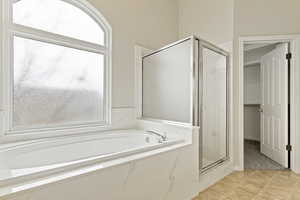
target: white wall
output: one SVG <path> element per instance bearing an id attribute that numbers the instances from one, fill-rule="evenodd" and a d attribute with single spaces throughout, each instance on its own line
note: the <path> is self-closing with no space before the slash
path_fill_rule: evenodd
<path id="1" fill-rule="evenodd" d="M 174 41 L 178 39 L 178 6 L 176 0 L 122 0 L 87 0 L 93 5 L 103 14 L 111 25 L 113 30 L 113 89 L 112 93 L 113 103 L 113 107 L 134 107 L 134 45 L 137 44 L 154 49 Z"/>
<path id="2" fill-rule="evenodd" d="M 253 105 L 245 105 L 244 108 L 244 139 L 254 140 L 259 141 L 260 139 L 260 120 L 259 105 L 261 102 L 260 76 L 260 64 L 244 68 L 244 104 L 251 104 Z"/>
<path id="3" fill-rule="evenodd" d="M 300 26 L 299 22 L 300 14 L 299 10 L 300 4 L 300 0 L 288 0 L 284 1 L 280 0 L 263 0 L 265 1 L 257 0 L 235 0 L 234 11 L 234 29 L 235 37 L 246 35 L 264 35 L 287 34 L 295 34 L 300 33 Z"/>
<path id="4" fill-rule="evenodd" d="M 190 35 L 196 35 L 204 39 L 217 44 L 221 44 L 226 43 L 232 41 L 233 37 L 233 0 L 219 1 L 221 0 L 179 0 L 179 33 L 180 37 L 184 37 Z"/>
<path id="5" fill-rule="evenodd" d="M 260 79 L 260 64 L 257 64 L 257 65 L 246 67 L 244 69 L 244 104 L 260 104 L 261 102 L 261 98 Z"/>
<path id="6" fill-rule="evenodd" d="M 261 100 L 260 78 L 260 64 L 259 64 L 247 67 L 244 68 L 244 104 L 246 104 L 244 107 L 244 139 L 254 140 L 259 141 L 260 139 L 260 115 L 259 111 Z M 253 105 L 248 105 L 251 104 Z"/>
<path id="7" fill-rule="evenodd" d="M 0 38 L 4 38 L 3 37 L 3 29 L 2 31 L 3 24 L 3 20 L 0 20 Z M 0 75 L 2 74 L 2 69 L 3 71 L 1 64 L 1 63 L 3 59 L 2 58 L 2 54 L 3 54 L 1 51 L 0 56 Z M 3 42 L 2 39 L 0 39 L 0 47 L 1 49 L 3 45 L 2 42 Z M 2 6 L 2 2 L 1 0 L 0 6 L 1 14 L 3 9 L 2 7 L 3 5 Z M 0 76 L 0 87 L 2 88 L 2 79 Z M 3 101 L 2 97 L 1 99 L 0 97 L 0 105 L 2 105 Z M 0 112 L 0 120 L 2 117 L 2 112 Z M 3 92 L 1 89 L 0 94 L 0 96 L 2 96 L 2 92 Z M 3 124 L 0 124 L 0 129 L 2 125 Z"/>
<path id="8" fill-rule="evenodd" d="M 260 117 L 259 106 L 244 106 L 244 139 L 259 141 L 260 141 Z"/>
<path id="9" fill-rule="evenodd" d="M 244 63 L 254 62 L 256 61 L 260 61 L 262 56 L 267 54 L 269 52 L 276 48 L 276 44 L 273 44 L 259 48 L 251 50 L 245 52 L 244 57 Z"/>

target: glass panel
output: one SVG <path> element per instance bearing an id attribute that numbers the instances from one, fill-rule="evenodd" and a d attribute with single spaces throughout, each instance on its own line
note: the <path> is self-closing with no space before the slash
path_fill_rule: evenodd
<path id="1" fill-rule="evenodd" d="M 13 127 L 50 126 L 54 124 L 61 124 L 81 122 L 103 121 L 104 117 L 103 98 L 104 56 L 99 54 L 79 50 L 36 41 L 18 37 L 14 37 L 14 85 L 13 104 L 14 108 L 13 113 Z"/>
<path id="2" fill-rule="evenodd" d="M 191 40 L 188 40 L 147 57 L 146 56 L 143 60 L 143 117 L 157 119 L 180 122 L 187 123 L 191 123 L 191 79 L 192 75 L 191 52 Z"/>
<path id="3" fill-rule="evenodd" d="M 80 9 L 72 5 L 61 0 L 20 0 L 13 3 L 13 21 L 14 23 L 39 29 L 46 31 L 71 37 L 82 40 L 99 44 L 104 45 L 104 33 L 101 27 L 88 15 Z"/>
<path id="4" fill-rule="evenodd" d="M 203 129 L 202 135 L 203 154 L 202 167 L 206 167 L 226 157 L 227 141 L 227 123 L 226 121 L 227 117 L 226 110 L 227 100 L 226 96 L 227 86 L 226 81 L 227 77 L 226 72 L 226 57 L 211 50 L 204 48 L 203 51 L 203 112 L 202 125 Z"/>

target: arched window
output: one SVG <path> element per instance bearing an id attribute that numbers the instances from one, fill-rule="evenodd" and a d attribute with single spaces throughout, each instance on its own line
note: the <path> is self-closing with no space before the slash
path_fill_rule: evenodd
<path id="1" fill-rule="evenodd" d="M 64 128 L 70 128 L 102 126 L 110 123 L 110 82 L 111 38 L 111 28 L 99 12 L 83 0 L 4 0 L 6 9 L 4 16 L 4 56 L 3 72 L 4 79 L 3 108 L 5 133 L 20 133 L 31 131 L 37 131 L 54 130 Z"/>

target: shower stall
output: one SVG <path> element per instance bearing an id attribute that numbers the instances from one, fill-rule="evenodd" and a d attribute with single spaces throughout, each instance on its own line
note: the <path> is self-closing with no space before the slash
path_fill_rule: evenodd
<path id="1" fill-rule="evenodd" d="M 208 42 L 194 36 L 178 41 L 142 57 L 142 77 L 141 112 L 140 117 L 143 119 L 177 124 L 185 126 L 196 126 L 200 127 L 199 138 L 199 170 L 203 172 L 211 168 L 220 164 L 229 159 L 229 73 L 229 53 L 218 47 Z"/>

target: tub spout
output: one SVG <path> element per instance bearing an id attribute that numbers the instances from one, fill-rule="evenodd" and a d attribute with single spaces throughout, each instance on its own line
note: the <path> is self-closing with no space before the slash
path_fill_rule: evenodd
<path id="1" fill-rule="evenodd" d="M 146 131 L 146 132 L 160 137 L 161 138 L 161 142 L 167 141 L 167 137 L 166 134 L 162 134 L 155 131 L 149 130 L 150 131 Z"/>

